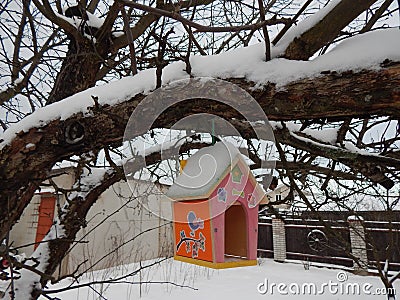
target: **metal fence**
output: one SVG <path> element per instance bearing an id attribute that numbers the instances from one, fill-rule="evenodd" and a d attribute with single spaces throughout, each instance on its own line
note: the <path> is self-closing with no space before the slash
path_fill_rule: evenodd
<path id="1" fill-rule="evenodd" d="M 286 258 L 290 259 L 314 262 L 318 262 L 345 266 L 349 267 L 353 266 L 353 261 L 349 253 L 351 253 L 350 230 L 347 218 L 349 214 L 342 214 L 335 212 L 327 212 L 321 214 L 323 222 L 315 218 L 315 215 L 308 214 L 300 216 L 286 216 L 284 219 L 285 226 L 286 252 Z M 395 221 L 384 221 L 385 217 L 375 212 L 363 212 L 364 222 L 366 247 L 369 267 L 374 268 L 377 260 L 384 263 L 387 257 L 390 263 L 389 268 L 392 270 L 400 270 L 400 250 L 399 246 L 400 236 L 400 218 L 398 214 L 395 215 Z M 259 219 L 258 252 L 259 257 L 265 257 L 274 258 L 272 221 L 271 217 L 263 217 Z M 394 249 L 389 249 L 390 245 Z"/>

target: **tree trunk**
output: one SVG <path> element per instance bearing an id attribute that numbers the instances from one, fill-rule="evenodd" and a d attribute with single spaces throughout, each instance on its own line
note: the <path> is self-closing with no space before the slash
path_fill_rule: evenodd
<path id="1" fill-rule="evenodd" d="M 70 41 L 67 54 L 64 60 L 60 71 L 57 75 L 56 81 L 48 99 L 47 104 L 50 104 L 56 102 L 94 86 L 96 82 L 96 75 L 100 68 L 102 62 L 104 58 L 97 52 L 92 41 L 88 39 L 84 38 L 78 42 L 74 40 Z"/>
<path id="2" fill-rule="evenodd" d="M 333 41 L 345 27 L 359 15 L 370 7 L 377 0 L 342 0 L 323 18 L 319 22 L 310 29 L 305 32 L 299 37 L 296 38 L 290 43 L 285 52 L 284 57 L 288 59 L 299 60 L 307 60 L 319 49 Z"/>

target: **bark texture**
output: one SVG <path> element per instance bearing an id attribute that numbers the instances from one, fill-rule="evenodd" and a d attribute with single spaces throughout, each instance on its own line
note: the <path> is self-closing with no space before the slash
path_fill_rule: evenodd
<path id="1" fill-rule="evenodd" d="M 292 41 L 286 50 L 284 56 L 285 58 L 299 60 L 307 60 L 317 51 L 324 46 L 332 42 L 347 25 L 363 12 L 369 8 L 377 0 L 342 0 L 323 18 L 314 26 L 300 36 Z"/>
<path id="2" fill-rule="evenodd" d="M 76 154 L 81 154 L 96 149 L 100 149 L 105 145 L 121 143 L 127 121 L 133 111 L 145 96 L 140 94 L 124 102 L 114 106 L 93 107 L 91 116 L 74 115 L 64 121 L 55 120 L 44 126 L 19 133 L 12 142 L 0 150 L 0 179 L 2 183 L 0 190 L 0 239 L 4 238 L 9 228 L 14 224 L 25 207 L 29 202 L 36 187 L 47 178 L 49 171 L 55 163 Z M 291 83 L 278 90 L 273 84 L 266 84 L 262 90 L 253 91 L 251 83 L 241 79 L 231 79 L 230 81 L 249 91 L 263 109 L 270 120 L 283 120 L 310 119 L 327 117 L 339 119 L 349 117 L 363 117 L 372 115 L 400 117 L 400 64 L 397 63 L 377 71 L 366 70 L 356 73 L 348 72 L 340 74 L 334 73 L 325 74 L 317 79 L 306 79 Z M 221 104 L 202 99 L 184 103 L 167 111 L 153 124 L 154 128 L 167 128 L 183 117 L 197 112 L 211 112 L 227 119 L 243 117 L 238 113 Z M 72 143 L 67 140 L 72 127 L 81 137 L 78 142 Z M 36 146 L 25 148 L 30 142 Z M 247 109 L 244 102 L 243 111 Z"/>

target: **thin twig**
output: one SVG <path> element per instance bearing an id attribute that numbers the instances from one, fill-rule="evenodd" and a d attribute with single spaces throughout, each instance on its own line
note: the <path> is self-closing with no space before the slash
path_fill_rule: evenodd
<path id="1" fill-rule="evenodd" d="M 265 23 L 262 27 L 263 35 L 264 35 L 265 51 L 265 57 L 266 61 L 272 60 L 271 59 L 271 55 L 270 42 L 268 31 L 266 24 Z M 260 19 L 262 24 L 263 23 L 266 21 L 265 18 L 265 11 L 264 7 L 263 0 L 258 0 L 260 15 Z"/>
<path id="2" fill-rule="evenodd" d="M 297 19 L 301 14 L 307 7 L 312 1 L 313 0 L 308 0 L 301 8 L 291 20 L 285 24 L 284 28 L 281 30 L 272 42 L 273 45 L 276 45 L 283 36 L 295 22 Z"/>
<path id="3" fill-rule="evenodd" d="M 360 30 L 360 33 L 364 33 L 371 30 L 373 26 L 378 20 L 382 15 L 389 7 L 393 1 L 394 0 L 386 0 L 376 11 L 372 16 L 365 26 Z"/>
<path id="4" fill-rule="evenodd" d="M 138 73 L 137 68 L 137 64 L 135 48 L 132 33 L 130 29 L 129 22 L 129 18 L 126 12 L 124 7 L 122 6 L 120 10 L 122 14 L 124 23 L 124 30 L 125 30 L 129 45 L 130 54 L 131 62 L 131 70 L 133 75 L 135 75 Z"/>
<path id="5" fill-rule="evenodd" d="M 233 32 L 245 30 L 251 30 L 260 28 L 267 25 L 285 24 L 291 21 L 287 18 L 279 18 L 281 19 L 274 18 L 257 23 L 253 24 L 238 26 L 221 27 L 215 26 L 205 26 L 189 20 L 183 17 L 179 14 L 175 12 L 172 12 L 161 9 L 148 6 L 126 0 L 117 0 L 126 6 L 128 6 L 148 12 L 156 15 L 168 17 L 174 19 L 183 23 L 191 27 L 196 28 L 196 32 Z"/>
<path id="6" fill-rule="evenodd" d="M 189 37 L 194 44 L 197 48 L 199 51 L 201 55 L 206 56 L 207 54 L 203 49 L 196 39 L 195 38 L 193 33 L 190 27 L 185 24 L 182 24 L 184 28 L 187 32 L 189 35 Z"/>

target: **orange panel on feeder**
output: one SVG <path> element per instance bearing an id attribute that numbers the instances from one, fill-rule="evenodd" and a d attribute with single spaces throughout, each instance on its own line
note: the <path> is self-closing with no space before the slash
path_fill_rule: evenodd
<path id="1" fill-rule="evenodd" d="M 176 202 L 174 203 L 175 247 L 176 255 L 185 257 L 194 258 L 207 261 L 213 261 L 212 244 L 209 204 L 207 200 L 202 200 L 200 201 L 188 201 Z"/>

